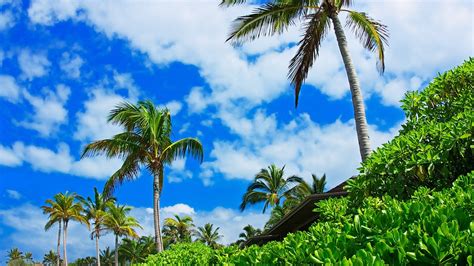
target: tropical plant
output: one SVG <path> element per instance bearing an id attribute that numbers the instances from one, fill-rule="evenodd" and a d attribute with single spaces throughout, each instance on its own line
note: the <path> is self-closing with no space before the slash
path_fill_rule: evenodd
<path id="1" fill-rule="evenodd" d="M 141 228 L 140 224 L 137 221 L 134 217 L 127 215 L 131 211 L 131 207 L 125 206 L 121 206 L 109 203 L 107 213 L 104 219 L 104 227 L 115 235 L 115 265 L 118 266 L 119 259 L 118 255 L 119 247 L 119 237 L 125 236 L 128 237 L 138 238 L 138 234 L 136 233 L 135 228 Z"/>
<path id="2" fill-rule="evenodd" d="M 108 247 L 105 249 L 100 251 L 100 256 L 101 264 L 105 266 L 112 266 L 114 262 L 114 254 L 110 249 L 110 247 Z"/>
<path id="3" fill-rule="evenodd" d="M 68 265 L 67 254 L 67 232 L 68 226 L 70 221 L 76 221 L 85 224 L 89 226 L 88 222 L 85 216 L 82 215 L 83 207 L 78 201 L 79 197 L 76 193 L 59 193 L 54 195 L 53 199 L 46 200 L 46 205 L 42 207 L 44 213 L 49 215 L 49 220 L 45 226 L 45 230 L 47 230 L 54 224 L 60 222 L 63 227 L 63 259 L 66 266 Z"/>
<path id="4" fill-rule="evenodd" d="M 23 258 L 26 264 L 34 264 L 33 260 L 33 256 L 31 252 L 27 252 L 25 253 Z"/>
<path id="5" fill-rule="evenodd" d="M 174 215 L 174 218 L 167 218 L 164 220 L 163 233 L 164 237 L 166 238 L 167 246 L 180 242 L 190 242 L 192 233 L 194 228 L 193 219 L 189 216 L 184 216 L 182 217 L 178 215 Z"/>
<path id="6" fill-rule="evenodd" d="M 206 245 L 200 242 L 193 242 L 191 243 L 178 243 L 169 247 L 169 249 L 155 255 L 152 255 L 147 258 L 145 263 L 137 264 L 142 266 L 147 265 L 211 265 L 209 262 L 213 255 L 213 249 Z M 214 265 L 219 265 L 217 264 L 211 264 Z"/>
<path id="7" fill-rule="evenodd" d="M 263 214 L 269 205 L 271 207 L 279 206 L 282 198 L 286 196 L 292 185 L 296 185 L 302 182 L 301 177 L 293 176 L 286 178 L 284 176 L 284 166 L 280 168 L 273 164 L 266 169 L 262 169 L 255 177 L 252 183 L 248 187 L 246 192 L 243 197 L 240 209 L 242 211 L 246 208 L 248 204 L 254 204 L 264 202 Z"/>
<path id="8" fill-rule="evenodd" d="M 132 239 L 123 239 L 119 249 L 119 256 L 121 261 L 124 261 L 132 265 L 136 263 L 144 262 L 147 257 L 152 254 L 156 253 L 155 243 L 152 237 L 142 237 L 138 240 Z"/>
<path id="9" fill-rule="evenodd" d="M 352 96 L 353 107 L 361 157 L 364 162 L 370 152 L 370 145 L 363 98 L 355 68 L 351 59 L 345 34 L 339 18 L 340 13 L 347 13 L 346 28 L 354 32 L 364 47 L 370 51 L 375 51 L 378 59 L 378 69 L 382 73 L 385 67 L 384 60 L 384 45 L 387 41 L 388 33 L 386 26 L 368 16 L 366 13 L 348 9 L 352 2 L 351 0 L 307 0 L 303 1 L 289 0 L 274 0 L 265 3 L 249 15 L 239 17 L 235 21 L 230 35 L 228 39 L 234 43 L 239 43 L 261 37 L 283 33 L 288 27 L 297 23 L 302 23 L 304 32 L 302 39 L 298 43 L 299 47 L 295 56 L 291 59 L 288 76 L 295 88 L 295 105 L 297 106 L 301 87 L 307 77 L 308 73 L 319 54 L 320 45 L 333 25 L 336 38 L 346 71 Z M 221 6 L 230 6 L 247 2 L 246 0 L 222 0 Z"/>
<path id="10" fill-rule="evenodd" d="M 85 210 L 86 218 L 90 221 L 92 226 L 91 239 L 95 239 L 96 245 L 96 262 L 98 266 L 100 266 L 99 239 L 102 233 L 104 225 L 104 221 L 107 211 L 108 206 L 114 203 L 115 199 L 110 197 L 106 197 L 102 194 L 98 192 L 97 188 L 94 187 L 94 197 L 92 198 L 88 197 L 86 200 L 82 200 Z"/>
<path id="11" fill-rule="evenodd" d="M 88 257 L 80 258 L 76 259 L 77 260 L 70 264 L 72 265 L 75 266 L 92 266 L 97 263 L 96 259 L 97 258 L 88 256 Z"/>
<path id="12" fill-rule="evenodd" d="M 325 189 L 326 181 L 326 177 L 325 173 L 320 179 L 314 174 L 312 174 L 312 184 L 310 184 L 304 180 L 301 181 L 301 183 L 294 187 L 288 192 L 288 196 L 283 205 L 285 212 L 286 213 L 295 207 L 300 203 L 307 197 L 310 195 L 315 194 L 323 193 Z"/>
<path id="13" fill-rule="evenodd" d="M 49 252 L 44 255 L 43 260 L 43 264 L 46 266 L 52 266 L 57 263 L 58 257 L 57 253 L 56 253 L 52 250 L 49 251 Z"/>
<path id="14" fill-rule="evenodd" d="M 270 229 L 274 226 L 288 213 L 290 209 L 285 208 L 280 206 L 276 206 L 272 211 L 269 219 L 266 223 L 264 227 L 265 232 L 266 231 Z"/>
<path id="15" fill-rule="evenodd" d="M 112 110 L 109 116 L 108 121 L 124 127 L 125 131 L 116 135 L 109 139 L 100 140 L 87 145 L 83 152 L 82 156 L 91 156 L 99 154 L 104 154 L 108 157 L 117 157 L 124 158 L 124 162 L 121 168 L 114 173 L 107 182 L 104 191 L 106 195 L 110 194 L 118 184 L 122 184 L 125 180 L 132 180 L 138 177 L 140 168 L 143 166 L 150 171 L 153 176 L 153 200 L 155 240 L 157 251 L 159 252 L 163 250 L 163 246 L 160 229 L 160 224 L 159 213 L 161 192 L 163 187 L 164 173 L 164 166 L 172 163 L 172 161 L 179 157 L 183 157 L 189 154 L 202 162 L 203 156 L 203 151 L 201 143 L 196 138 L 186 138 L 173 142 L 171 139 L 171 132 L 172 128 L 170 112 L 166 109 L 157 109 L 151 101 L 142 101 L 135 105 L 128 103 L 122 103 Z"/>
<path id="16" fill-rule="evenodd" d="M 21 252 L 18 248 L 14 248 L 9 250 L 7 256 L 9 261 L 20 259 L 24 258 L 23 257 L 23 252 Z"/>
<path id="17" fill-rule="evenodd" d="M 349 180 L 347 188 L 350 192 L 351 201 L 355 204 L 359 204 L 365 198 L 369 196 L 379 196 L 387 194 L 400 199 L 408 199 L 418 187 L 423 186 L 436 189 L 442 189 L 450 186 L 457 176 L 468 173 L 474 169 L 474 140 L 473 136 L 474 132 L 474 88 L 474 58 L 470 58 L 464 64 L 436 77 L 423 91 L 408 92 L 402 102 L 402 107 L 406 115 L 406 121 L 400 130 L 399 135 L 373 152 L 360 168 L 360 173 L 357 178 Z"/>
<path id="18" fill-rule="evenodd" d="M 250 239 L 251 238 L 259 235 L 263 232 L 260 229 L 256 228 L 255 229 L 251 224 L 247 225 L 243 228 L 243 232 L 239 234 L 239 238 L 236 243 L 236 244 L 241 245 Z"/>
<path id="19" fill-rule="evenodd" d="M 219 233 L 219 227 L 214 228 L 214 225 L 210 223 L 206 223 L 203 227 L 198 227 L 196 233 L 195 231 L 196 240 L 202 242 L 208 246 L 214 248 L 220 247 L 218 246 L 220 245 L 216 242 L 222 237 Z"/>

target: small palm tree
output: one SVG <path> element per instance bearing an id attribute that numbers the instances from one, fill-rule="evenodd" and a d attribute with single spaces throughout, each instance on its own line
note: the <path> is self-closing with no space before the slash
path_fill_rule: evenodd
<path id="1" fill-rule="evenodd" d="M 265 231 L 268 230 L 278 223 L 285 215 L 288 211 L 284 208 L 280 206 L 276 206 L 272 211 L 269 219 L 265 225 L 264 228 Z"/>
<path id="2" fill-rule="evenodd" d="M 284 167 L 280 168 L 273 164 L 266 169 L 262 169 L 255 177 L 253 182 L 248 187 L 246 192 L 243 197 L 240 207 L 241 211 L 242 211 L 246 208 L 248 204 L 255 204 L 264 202 L 263 214 L 265 212 L 268 206 L 274 207 L 279 206 L 281 200 L 293 186 L 302 182 L 301 177 L 293 176 L 286 178 L 284 176 Z"/>
<path id="3" fill-rule="evenodd" d="M 35 263 L 33 261 L 33 256 L 31 252 L 27 252 L 25 253 L 23 258 L 26 264 L 31 264 Z"/>
<path id="4" fill-rule="evenodd" d="M 314 174 L 312 174 L 312 184 L 310 184 L 304 180 L 299 184 L 289 191 L 288 196 L 283 205 L 286 213 L 297 205 L 310 195 L 315 194 L 319 194 L 324 192 L 326 184 L 326 177 L 325 173 L 320 179 Z"/>
<path id="5" fill-rule="evenodd" d="M 184 242 L 190 242 L 192 233 L 194 227 L 193 220 L 190 216 L 184 216 L 174 215 L 174 218 L 166 218 L 164 221 L 164 225 L 163 230 L 170 239 L 167 241 L 171 242 L 169 244 L 173 243 Z"/>
<path id="6" fill-rule="evenodd" d="M 262 232 L 260 229 L 256 228 L 249 224 L 243 228 L 243 232 L 239 234 L 239 240 L 237 240 L 236 244 L 241 245 L 251 238 L 261 234 Z"/>
<path id="7" fill-rule="evenodd" d="M 58 258 L 59 256 L 52 250 L 49 251 L 49 252 L 44 255 L 43 260 L 43 264 L 46 266 L 52 266 L 57 263 Z"/>
<path id="8" fill-rule="evenodd" d="M 53 200 L 50 199 L 46 200 L 46 206 L 42 206 L 43 212 L 44 213 L 49 215 L 49 220 L 45 226 L 45 230 L 47 230 L 54 224 L 60 221 L 63 226 L 63 259 L 66 266 L 68 265 L 67 254 L 67 232 L 68 226 L 70 221 L 76 221 L 85 224 L 89 226 L 88 222 L 85 216 L 82 215 L 83 208 L 79 201 L 80 197 L 78 197 L 76 193 L 67 193 L 59 193 L 55 195 Z"/>
<path id="9" fill-rule="evenodd" d="M 236 19 L 231 33 L 228 39 L 236 43 L 255 39 L 260 37 L 283 33 L 289 26 L 299 23 L 303 24 L 304 33 L 295 56 L 291 59 L 288 76 L 295 88 L 295 105 L 297 106 L 301 87 L 319 53 L 320 46 L 331 27 L 331 21 L 333 26 L 348 78 L 351 94 L 361 157 L 364 162 L 370 152 L 370 147 L 368 130 L 363 99 L 358 78 L 350 55 L 345 34 L 339 18 L 340 13 L 347 13 L 347 20 L 346 27 L 353 31 L 360 40 L 365 48 L 371 51 L 376 51 L 378 59 L 378 67 L 381 73 L 384 71 L 384 45 L 387 41 L 388 33 L 386 26 L 371 18 L 365 13 L 347 9 L 353 1 L 349 0 L 305 0 L 301 1 L 273 0 L 256 9 L 252 14 L 240 17 Z M 247 0 L 223 0 L 221 5 L 228 6 L 245 3 Z"/>
<path id="10" fill-rule="evenodd" d="M 218 233 L 219 227 L 215 228 L 213 228 L 214 225 L 209 223 L 205 223 L 204 227 L 198 227 L 198 228 L 195 234 L 197 238 L 197 241 L 200 241 L 213 248 L 217 248 L 219 246 L 217 242 L 222 236 Z"/>
<path id="11" fill-rule="evenodd" d="M 105 248 L 107 249 L 101 251 L 100 254 L 100 256 L 101 264 L 105 266 L 111 266 L 114 262 L 114 255 L 110 249 L 110 247 Z"/>
<path id="12" fill-rule="evenodd" d="M 8 261 L 12 261 L 19 260 L 23 258 L 23 252 L 21 252 L 18 248 L 14 248 L 9 250 L 7 255 L 8 259 Z"/>
<path id="13" fill-rule="evenodd" d="M 92 228 L 91 239 L 95 239 L 96 245 L 96 261 L 98 266 L 100 266 L 99 241 L 99 239 L 104 228 L 104 221 L 107 211 L 108 205 L 113 204 L 116 198 L 106 197 L 102 194 L 98 192 L 97 188 L 94 187 L 94 198 L 89 197 L 85 200 L 82 201 L 85 208 L 84 212 L 85 212 L 87 219 L 92 222 Z"/>
<path id="14" fill-rule="evenodd" d="M 122 103 L 112 110 L 108 118 L 109 122 L 123 126 L 125 131 L 114 136 L 110 139 L 100 140 L 87 145 L 83 153 L 83 157 L 104 154 L 109 157 L 117 157 L 124 158 L 124 162 L 121 168 L 113 174 L 107 182 L 104 191 L 107 196 L 114 190 L 115 186 L 122 183 L 127 180 L 132 180 L 138 177 L 140 168 L 143 166 L 150 171 L 153 176 L 153 202 L 154 218 L 155 240 L 158 253 L 163 250 L 163 245 L 161 236 L 159 212 L 160 206 L 160 197 L 163 186 L 164 174 L 164 166 L 172 163 L 176 158 L 185 156 L 189 154 L 201 161 L 203 160 L 203 151 L 201 143 L 196 138 L 186 138 L 173 142 L 171 139 L 171 132 L 172 128 L 170 112 L 166 109 L 157 109 L 151 101 L 144 101 L 135 105 L 128 103 Z"/>
<path id="15" fill-rule="evenodd" d="M 119 237 L 124 236 L 129 237 L 138 238 L 138 234 L 136 233 L 135 228 L 142 228 L 138 222 L 134 217 L 127 215 L 131 210 L 131 208 L 127 206 L 121 206 L 113 204 L 108 204 L 108 211 L 105 217 L 104 221 L 104 225 L 106 229 L 114 233 L 115 237 L 115 265 L 118 266 Z"/>

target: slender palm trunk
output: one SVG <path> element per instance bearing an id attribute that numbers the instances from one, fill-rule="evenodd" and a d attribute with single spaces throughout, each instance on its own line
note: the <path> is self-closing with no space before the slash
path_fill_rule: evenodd
<path id="1" fill-rule="evenodd" d="M 118 266 L 118 235 L 115 235 L 115 259 L 114 257 L 115 261 L 115 266 Z"/>
<path id="2" fill-rule="evenodd" d="M 64 221 L 63 224 L 63 255 L 64 265 L 67 266 L 68 266 L 67 251 L 67 231 L 68 221 Z"/>
<path id="3" fill-rule="evenodd" d="M 156 248 L 158 253 L 162 252 L 163 250 L 163 246 L 161 234 L 160 221 L 160 216 L 159 212 L 160 208 L 160 189 L 159 174 L 155 174 L 154 176 L 153 193 L 154 204 L 153 208 L 154 216 L 154 222 L 155 238 Z"/>
<path id="4" fill-rule="evenodd" d="M 357 133 L 360 152 L 362 160 L 363 161 L 367 158 L 371 150 L 368 132 L 368 127 L 365 112 L 364 103 L 358 78 L 348 50 L 347 41 L 341 24 L 336 13 L 330 16 L 333 23 L 338 44 L 343 60 L 345 67 L 350 87 L 354 112 L 355 121 Z"/>
<path id="5" fill-rule="evenodd" d="M 96 243 L 96 252 L 97 266 L 100 266 L 100 260 L 99 245 L 99 236 L 97 231 L 96 233 L 96 237 L 95 235 Z"/>
<path id="6" fill-rule="evenodd" d="M 62 223 L 63 222 L 59 221 L 58 237 L 57 248 L 57 263 L 56 261 L 57 266 L 60 266 L 60 260 L 61 262 L 60 255 L 60 249 L 61 235 L 61 231 Z"/>

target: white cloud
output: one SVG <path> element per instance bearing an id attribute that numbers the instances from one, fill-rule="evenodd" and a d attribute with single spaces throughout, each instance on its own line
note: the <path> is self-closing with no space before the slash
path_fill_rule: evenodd
<path id="1" fill-rule="evenodd" d="M 79 78 L 81 73 L 81 66 L 82 66 L 84 62 L 82 58 L 78 55 L 72 55 L 67 52 L 63 52 L 61 60 L 60 63 L 60 67 L 68 77 L 75 79 Z"/>
<path id="2" fill-rule="evenodd" d="M 8 166 L 13 167 L 18 166 L 22 164 L 22 160 L 18 153 L 13 149 L 0 145 L 0 165 Z"/>
<path id="3" fill-rule="evenodd" d="M 57 86 L 55 91 L 45 88 L 43 91 L 44 97 L 34 96 L 25 90 L 23 94 L 24 98 L 33 106 L 34 115 L 28 120 L 19 122 L 21 126 L 38 131 L 43 136 L 47 137 L 56 133 L 61 125 L 67 122 L 68 118 L 68 112 L 65 106 L 70 94 L 70 88 L 61 84 Z"/>
<path id="4" fill-rule="evenodd" d="M 22 198 L 21 192 L 20 194 L 19 192 L 15 190 L 7 189 L 6 191 L 9 198 L 17 200 Z"/>
<path id="5" fill-rule="evenodd" d="M 181 111 L 182 107 L 182 103 L 178 101 L 174 100 L 167 103 L 159 107 L 166 107 L 170 112 L 172 116 L 174 116 L 178 114 Z"/>
<path id="6" fill-rule="evenodd" d="M 29 50 L 25 49 L 20 51 L 18 58 L 18 62 L 21 70 L 22 70 L 22 77 L 26 79 L 31 80 L 34 78 L 41 77 L 47 74 L 49 70 L 51 64 L 45 54 L 39 53 L 34 53 Z"/>
<path id="7" fill-rule="evenodd" d="M 0 31 L 2 31 L 11 28 L 15 23 L 15 19 L 13 15 L 11 10 L 7 10 L 1 13 L 0 14 Z"/>
<path id="8" fill-rule="evenodd" d="M 20 88 L 18 84 L 16 82 L 14 77 L 7 75 L 0 75 L 0 97 L 2 97 L 11 102 L 17 102 L 19 98 L 20 94 Z"/>
<path id="9" fill-rule="evenodd" d="M 186 204 L 180 203 L 174 205 L 162 208 L 162 210 L 163 214 L 174 215 L 194 215 L 195 213 L 195 209 Z"/>
<path id="10" fill-rule="evenodd" d="M 192 178 L 193 175 L 191 171 L 185 169 L 186 159 L 187 158 L 178 158 L 168 167 L 166 167 L 170 170 L 167 174 L 167 178 L 168 182 L 173 183 L 178 183 L 183 181 L 183 180 Z"/>

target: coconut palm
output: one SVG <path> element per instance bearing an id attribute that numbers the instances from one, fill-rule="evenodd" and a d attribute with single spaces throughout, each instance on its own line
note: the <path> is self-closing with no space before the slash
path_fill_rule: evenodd
<path id="1" fill-rule="evenodd" d="M 131 210 L 131 208 L 127 206 L 121 206 L 113 204 L 108 204 L 108 210 L 106 215 L 104 219 L 104 227 L 108 230 L 114 233 L 115 237 L 115 265 L 118 266 L 119 237 L 124 236 L 129 237 L 138 238 L 138 234 L 136 233 L 135 228 L 142 228 L 138 222 L 134 217 L 127 215 Z"/>
<path id="2" fill-rule="evenodd" d="M 62 224 L 62 220 L 60 216 L 56 215 L 57 210 L 54 208 L 52 208 L 45 206 L 40 207 L 43 209 L 43 213 L 49 215 L 49 219 L 47 223 L 44 228 L 46 231 L 50 229 L 53 225 L 57 223 L 58 225 L 57 249 L 56 266 L 60 266 L 61 264 L 60 252 L 61 234 Z"/>
<path id="3" fill-rule="evenodd" d="M 266 169 L 262 169 L 255 177 L 253 182 L 248 187 L 246 192 L 243 197 L 240 207 L 241 211 L 242 211 L 246 208 L 248 204 L 255 204 L 264 202 L 263 214 L 269 205 L 271 207 L 279 206 L 281 200 L 293 186 L 302 182 L 301 177 L 293 176 L 286 178 L 284 176 L 284 166 L 280 168 L 273 164 Z"/>
<path id="4" fill-rule="evenodd" d="M 261 230 L 257 228 L 255 228 L 251 225 L 249 224 L 243 228 L 243 232 L 239 234 L 239 240 L 235 243 L 240 245 L 243 243 L 244 243 L 251 238 L 261 234 Z"/>
<path id="5" fill-rule="evenodd" d="M 168 245 L 180 242 L 190 242 L 192 233 L 194 228 L 193 219 L 189 216 L 184 216 L 174 215 L 174 218 L 166 218 L 164 221 L 163 232 L 166 233 Z"/>
<path id="6" fill-rule="evenodd" d="M 54 224 L 58 222 L 62 223 L 63 229 L 63 259 L 66 266 L 68 265 L 67 254 L 67 232 L 68 226 L 70 221 L 76 221 L 84 224 L 89 225 L 86 217 L 82 215 L 83 208 L 79 201 L 80 197 L 75 193 L 59 193 L 55 195 L 53 200 L 50 199 L 46 200 L 46 206 L 42 206 L 43 212 L 44 213 L 49 215 L 49 220 L 45 226 L 45 230 L 47 230 Z"/>
<path id="7" fill-rule="evenodd" d="M 92 198 L 88 197 L 87 199 L 82 201 L 85 208 L 84 212 L 85 212 L 87 219 L 92 222 L 92 228 L 91 239 L 95 239 L 96 245 L 96 261 L 98 266 L 100 266 L 99 239 L 102 233 L 103 229 L 104 220 L 107 212 L 108 205 L 113 204 L 116 198 L 106 197 L 102 194 L 98 192 L 97 188 L 94 187 L 94 197 Z"/>
<path id="8" fill-rule="evenodd" d="M 43 264 L 46 266 L 52 266 L 57 263 L 58 258 L 59 256 L 52 250 L 49 251 L 49 252 L 44 255 L 43 260 Z"/>
<path id="9" fill-rule="evenodd" d="M 358 37 L 366 49 L 376 52 L 378 60 L 377 66 L 380 72 L 384 72 L 384 46 L 387 42 L 388 34 L 387 27 L 370 17 L 366 13 L 347 9 L 353 0 L 274 0 L 265 3 L 249 15 L 239 17 L 235 20 L 229 40 L 235 43 L 240 43 L 244 41 L 253 40 L 261 36 L 268 36 L 282 33 L 287 30 L 289 26 L 299 23 L 303 24 L 304 33 L 295 56 L 290 60 L 288 76 L 295 89 L 295 106 L 297 106 L 301 87 L 307 77 L 308 73 L 319 53 L 319 49 L 322 42 L 331 28 L 331 22 L 334 29 L 336 38 L 346 71 L 352 96 L 353 107 L 360 152 L 363 161 L 370 152 L 370 146 L 364 104 L 359 82 L 349 51 L 345 34 L 339 18 L 340 13 L 347 13 L 346 27 Z M 221 5 L 230 6 L 247 2 L 246 0 L 223 0 Z"/>
<path id="10" fill-rule="evenodd" d="M 31 252 L 27 252 L 25 253 L 23 258 L 26 264 L 31 264 L 35 263 L 33 261 L 33 256 Z"/>
<path id="11" fill-rule="evenodd" d="M 285 215 L 287 212 L 288 214 L 288 209 L 286 209 L 280 206 L 276 206 L 272 211 L 269 219 L 265 225 L 264 228 L 264 230 L 268 230 L 278 223 Z"/>
<path id="12" fill-rule="evenodd" d="M 111 266 L 114 262 L 114 255 L 110 249 L 110 247 L 105 248 L 107 249 L 101 251 L 100 254 L 100 256 L 101 264 L 105 266 Z"/>
<path id="13" fill-rule="evenodd" d="M 217 242 L 222 236 L 218 233 L 219 227 L 213 228 L 214 224 L 207 223 L 202 227 L 198 227 L 196 232 L 195 234 L 197 238 L 197 241 L 200 241 L 213 248 L 217 248 L 218 247 L 218 243 Z"/>
<path id="14" fill-rule="evenodd" d="M 10 249 L 7 254 L 8 260 L 8 261 L 12 261 L 19 260 L 23 258 L 23 252 L 22 252 L 17 248 L 12 248 L 14 249 Z"/>
<path id="15" fill-rule="evenodd" d="M 99 154 L 104 154 L 109 157 L 117 157 L 124 158 L 124 162 L 120 169 L 115 172 L 107 182 L 104 191 L 108 195 L 112 192 L 117 185 L 122 183 L 127 180 L 132 180 L 138 177 L 140 168 L 143 166 L 150 171 L 153 176 L 153 200 L 155 240 L 158 253 L 163 250 L 159 215 L 161 191 L 163 187 L 164 173 L 164 166 L 170 164 L 177 158 L 186 156 L 188 153 L 202 162 L 203 156 L 203 151 L 201 143 L 196 138 L 186 138 L 173 142 L 171 139 L 171 132 L 172 128 L 170 112 L 166 109 L 157 109 L 151 101 L 142 101 L 135 105 L 128 103 L 122 103 L 112 110 L 109 116 L 108 121 L 124 127 L 125 131 L 116 135 L 109 139 L 100 140 L 87 145 L 82 156 L 91 156 Z"/>

